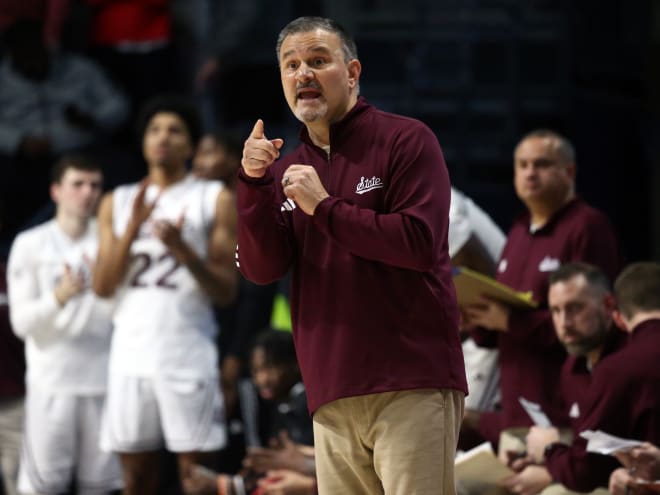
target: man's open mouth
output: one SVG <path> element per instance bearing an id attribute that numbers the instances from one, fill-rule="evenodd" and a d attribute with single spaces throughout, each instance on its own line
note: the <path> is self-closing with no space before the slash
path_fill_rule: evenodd
<path id="1" fill-rule="evenodd" d="M 315 88 L 303 88 L 297 91 L 297 100 L 309 100 L 318 98 L 321 96 L 321 92 Z"/>

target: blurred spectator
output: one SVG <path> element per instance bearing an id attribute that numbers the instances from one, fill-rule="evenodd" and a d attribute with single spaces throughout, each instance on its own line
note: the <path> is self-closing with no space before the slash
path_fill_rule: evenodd
<path id="1" fill-rule="evenodd" d="M 250 355 L 250 366 L 252 379 L 261 398 L 276 405 L 276 410 L 272 414 L 269 431 L 264 435 L 270 440 L 275 439 L 281 431 L 286 431 L 289 438 L 296 443 L 307 445 L 313 445 L 313 435 L 311 419 L 308 412 L 305 391 L 296 357 L 292 334 L 286 331 L 274 330 L 269 330 L 259 334 L 255 340 Z"/>
<path id="2" fill-rule="evenodd" d="M 91 9 L 89 32 L 91 49 L 94 56 L 117 81 L 130 98 L 133 117 L 141 105 L 152 95 L 181 90 L 180 75 L 176 62 L 172 39 L 172 20 L 169 0 L 83 0 Z"/>
<path id="3" fill-rule="evenodd" d="M 23 344 L 14 334 L 10 323 L 6 276 L 6 252 L 2 251 L 0 255 L 0 478 L 4 483 L 4 495 L 18 495 L 17 483 L 23 426 L 25 388 L 24 384 L 25 364 Z M 4 203 L 0 197 L 0 232 L 3 228 L 5 215 Z"/>
<path id="4" fill-rule="evenodd" d="M 70 0 L 3 0 L 0 4 L 0 33 L 19 19 L 42 20 L 44 26 L 43 33 L 43 37 L 46 43 L 50 47 L 54 47 L 58 46 L 65 20 L 69 11 Z"/>
<path id="5" fill-rule="evenodd" d="M 40 34 L 42 25 L 38 22 L 18 21 L 6 31 L 4 37 L 9 55 L 0 68 L 1 103 L 0 108 L 0 151 L 8 155 L 17 155 L 29 158 L 39 158 L 83 147 L 94 142 L 120 124 L 126 116 L 127 110 L 125 99 L 109 82 L 101 71 L 93 62 L 76 55 L 53 52 L 46 47 Z"/>
<path id="6" fill-rule="evenodd" d="M 274 297 L 277 290 L 277 283 L 257 285 L 240 276 L 238 293 L 236 301 L 228 307 L 215 309 L 221 329 L 219 340 L 219 345 L 221 352 L 221 377 L 228 421 L 231 422 L 236 411 L 239 379 L 245 375 L 250 343 L 260 329 L 267 327 L 270 321 Z M 235 191 L 238 170 L 242 154 L 242 144 L 230 135 L 219 132 L 212 134 L 205 134 L 200 141 L 193 159 L 193 174 L 203 179 L 223 181 L 231 191 Z"/>
<path id="7" fill-rule="evenodd" d="M 485 439 L 497 445 L 501 431 L 509 428 L 531 426 L 532 421 L 519 402 L 520 397 L 537 403 L 559 427 L 563 418 L 558 397 L 560 369 L 565 358 L 565 352 L 555 333 L 547 305 L 548 275 L 563 263 L 573 261 L 586 261 L 598 266 L 612 279 L 621 267 L 621 257 L 616 236 L 607 218 L 575 195 L 575 153 L 570 141 L 553 131 L 538 130 L 525 135 L 514 150 L 514 185 L 518 196 L 528 209 L 513 222 L 497 270 L 497 280 L 517 291 L 532 293 L 539 306 L 537 310 L 520 310 L 492 300 L 464 309 L 464 325 L 474 329 L 472 336 L 479 345 L 499 348 L 501 411 L 480 413 L 472 410 L 466 412 L 464 427 L 474 429 Z"/>
<path id="8" fill-rule="evenodd" d="M 246 388 L 246 376 L 249 376 L 248 363 L 249 348 L 258 331 L 268 326 L 271 318 L 278 284 L 256 285 L 240 275 L 238 295 L 234 303 L 227 307 L 214 309 L 221 330 L 218 338 L 221 355 L 221 381 L 225 405 L 229 436 L 229 445 L 222 451 L 221 464 L 228 473 L 237 471 L 245 454 L 245 437 L 253 438 L 250 443 L 255 444 L 257 426 L 245 423 L 243 417 L 245 410 L 251 410 L 251 403 L 256 403 L 256 398 L 250 398 L 250 387 Z M 221 180 L 234 192 L 237 172 L 242 154 L 242 144 L 230 135 L 220 132 L 204 135 L 200 141 L 193 159 L 193 173 L 199 177 L 211 180 Z M 254 432 L 245 432 L 245 428 Z"/>
<path id="9" fill-rule="evenodd" d="M 258 391 L 260 408 L 244 409 L 245 423 L 259 424 L 263 425 L 258 445 L 250 445 L 250 439 L 245 438 L 248 445 L 247 454 L 243 462 L 244 467 L 237 476 L 220 475 L 218 479 L 213 479 L 193 469 L 185 483 L 186 493 L 190 495 L 216 494 L 218 485 L 225 484 L 229 487 L 228 493 L 237 495 L 236 486 L 244 487 L 247 493 L 252 493 L 261 479 L 261 485 L 269 485 L 276 482 L 273 475 L 265 475 L 275 470 L 282 470 L 276 477 L 285 477 L 288 483 L 298 487 L 315 489 L 312 422 L 308 412 L 305 391 L 297 361 L 292 336 L 289 332 L 269 329 L 258 335 L 251 350 L 250 363 L 253 384 L 249 389 Z M 261 493 L 270 493 L 264 486 Z M 286 491 L 280 493 L 295 493 Z"/>
<path id="10" fill-rule="evenodd" d="M 22 493 L 65 493 L 75 479 L 79 495 L 108 493 L 121 487 L 120 465 L 115 455 L 101 452 L 98 445 L 102 406 L 105 396 L 111 333 L 111 302 L 99 300 L 90 290 L 91 273 L 98 246 L 96 222 L 93 218 L 102 190 L 102 175 L 98 166 L 80 157 L 64 156 L 53 168 L 51 194 L 57 206 L 55 218 L 18 235 L 11 249 L 8 266 L 8 282 L 11 319 L 15 333 L 26 341 L 28 368 L 25 431 L 18 487 Z"/>
<path id="11" fill-rule="evenodd" d="M 215 10 L 209 30 L 210 35 L 202 48 L 203 60 L 196 74 L 196 86 L 202 88 L 211 84 L 216 77 L 216 93 L 219 125 L 243 134 L 257 118 L 266 118 L 273 129 L 283 125 L 288 115 L 281 94 L 281 83 L 272 40 L 276 38 L 279 31 L 289 20 L 295 17 L 293 2 L 289 0 L 274 2 L 266 0 L 234 0 L 215 3 Z"/>
<path id="12" fill-rule="evenodd" d="M 236 49 L 250 37 L 257 26 L 259 0 L 228 1 L 206 0 L 173 0 L 172 8 L 178 60 L 183 68 L 185 87 L 198 101 L 204 130 L 209 130 L 218 127 L 216 92 L 219 74 L 222 67 L 220 55 Z"/>
<path id="13" fill-rule="evenodd" d="M 227 134 L 218 132 L 216 133 L 208 133 L 202 136 L 196 150 L 193 160 L 193 173 L 200 178 L 212 180 L 221 180 L 233 191 L 235 190 L 236 180 L 242 154 L 242 142 Z"/>
<path id="14" fill-rule="evenodd" d="M 47 48 L 41 35 L 42 25 L 39 21 L 16 21 L 4 34 L 8 55 L 0 67 L 0 162 L 3 166 L 3 196 L 12 208 L 12 217 L 8 229 L 13 232 L 37 208 L 47 201 L 48 169 L 53 158 L 67 151 L 79 149 L 98 142 L 121 123 L 127 114 L 127 104 L 123 96 L 114 88 L 95 64 L 84 58 L 66 53 L 57 53 Z"/>

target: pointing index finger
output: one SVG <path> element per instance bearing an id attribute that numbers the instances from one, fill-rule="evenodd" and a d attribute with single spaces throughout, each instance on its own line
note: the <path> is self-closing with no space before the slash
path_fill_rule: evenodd
<path id="1" fill-rule="evenodd" d="M 264 133 L 264 124 L 262 119 L 258 119 L 255 124 L 251 132 L 250 137 L 253 138 L 257 139 L 261 139 L 265 138 Z"/>

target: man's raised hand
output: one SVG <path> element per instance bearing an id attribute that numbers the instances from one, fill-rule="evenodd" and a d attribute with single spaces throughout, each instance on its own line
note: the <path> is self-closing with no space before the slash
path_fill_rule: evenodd
<path id="1" fill-rule="evenodd" d="M 251 177 L 263 177 L 267 169 L 280 155 L 280 150 L 283 145 L 284 141 L 278 138 L 270 140 L 265 137 L 264 130 L 264 124 L 262 120 L 258 119 L 244 145 L 241 163 L 245 173 Z"/>

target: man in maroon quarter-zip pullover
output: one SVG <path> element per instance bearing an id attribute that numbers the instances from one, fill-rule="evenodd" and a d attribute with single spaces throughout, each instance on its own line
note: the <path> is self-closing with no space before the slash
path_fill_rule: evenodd
<path id="1" fill-rule="evenodd" d="M 419 121 L 383 112 L 358 97 L 361 67 L 354 42 L 341 26 L 324 18 L 298 18 L 280 32 L 277 48 L 284 94 L 294 115 L 304 123 L 299 146 L 279 161 L 282 139 L 267 139 L 260 119 L 245 143 L 238 187 L 239 231 L 237 256 L 241 272 L 254 282 L 267 283 L 292 270 L 291 302 L 294 338 L 314 426 L 319 494 L 454 493 L 453 460 L 466 385 L 458 327 L 458 314 L 449 261 L 447 238 L 450 197 L 449 177 L 438 142 L 432 132 Z"/>
<path id="2" fill-rule="evenodd" d="M 517 194 L 528 210 L 515 220 L 509 233 L 498 267 L 497 280 L 519 291 L 532 293 L 539 306 L 538 310 L 518 310 L 491 300 L 464 310 L 464 325 L 473 329 L 473 336 L 479 345 L 498 347 L 501 383 L 501 411 L 478 414 L 468 410 L 464 427 L 475 429 L 487 440 L 497 444 L 501 432 L 507 428 L 531 426 L 532 421 L 520 404 L 519 397 L 538 403 L 554 423 L 562 427 L 562 414 L 558 395 L 560 370 L 566 354 L 555 333 L 547 306 L 548 275 L 565 262 L 584 261 L 601 268 L 610 279 L 614 279 L 622 264 L 617 238 L 608 219 L 575 195 L 575 154 L 571 143 L 561 135 L 549 130 L 537 130 L 526 135 L 516 147 L 514 155 L 514 185 Z"/>

